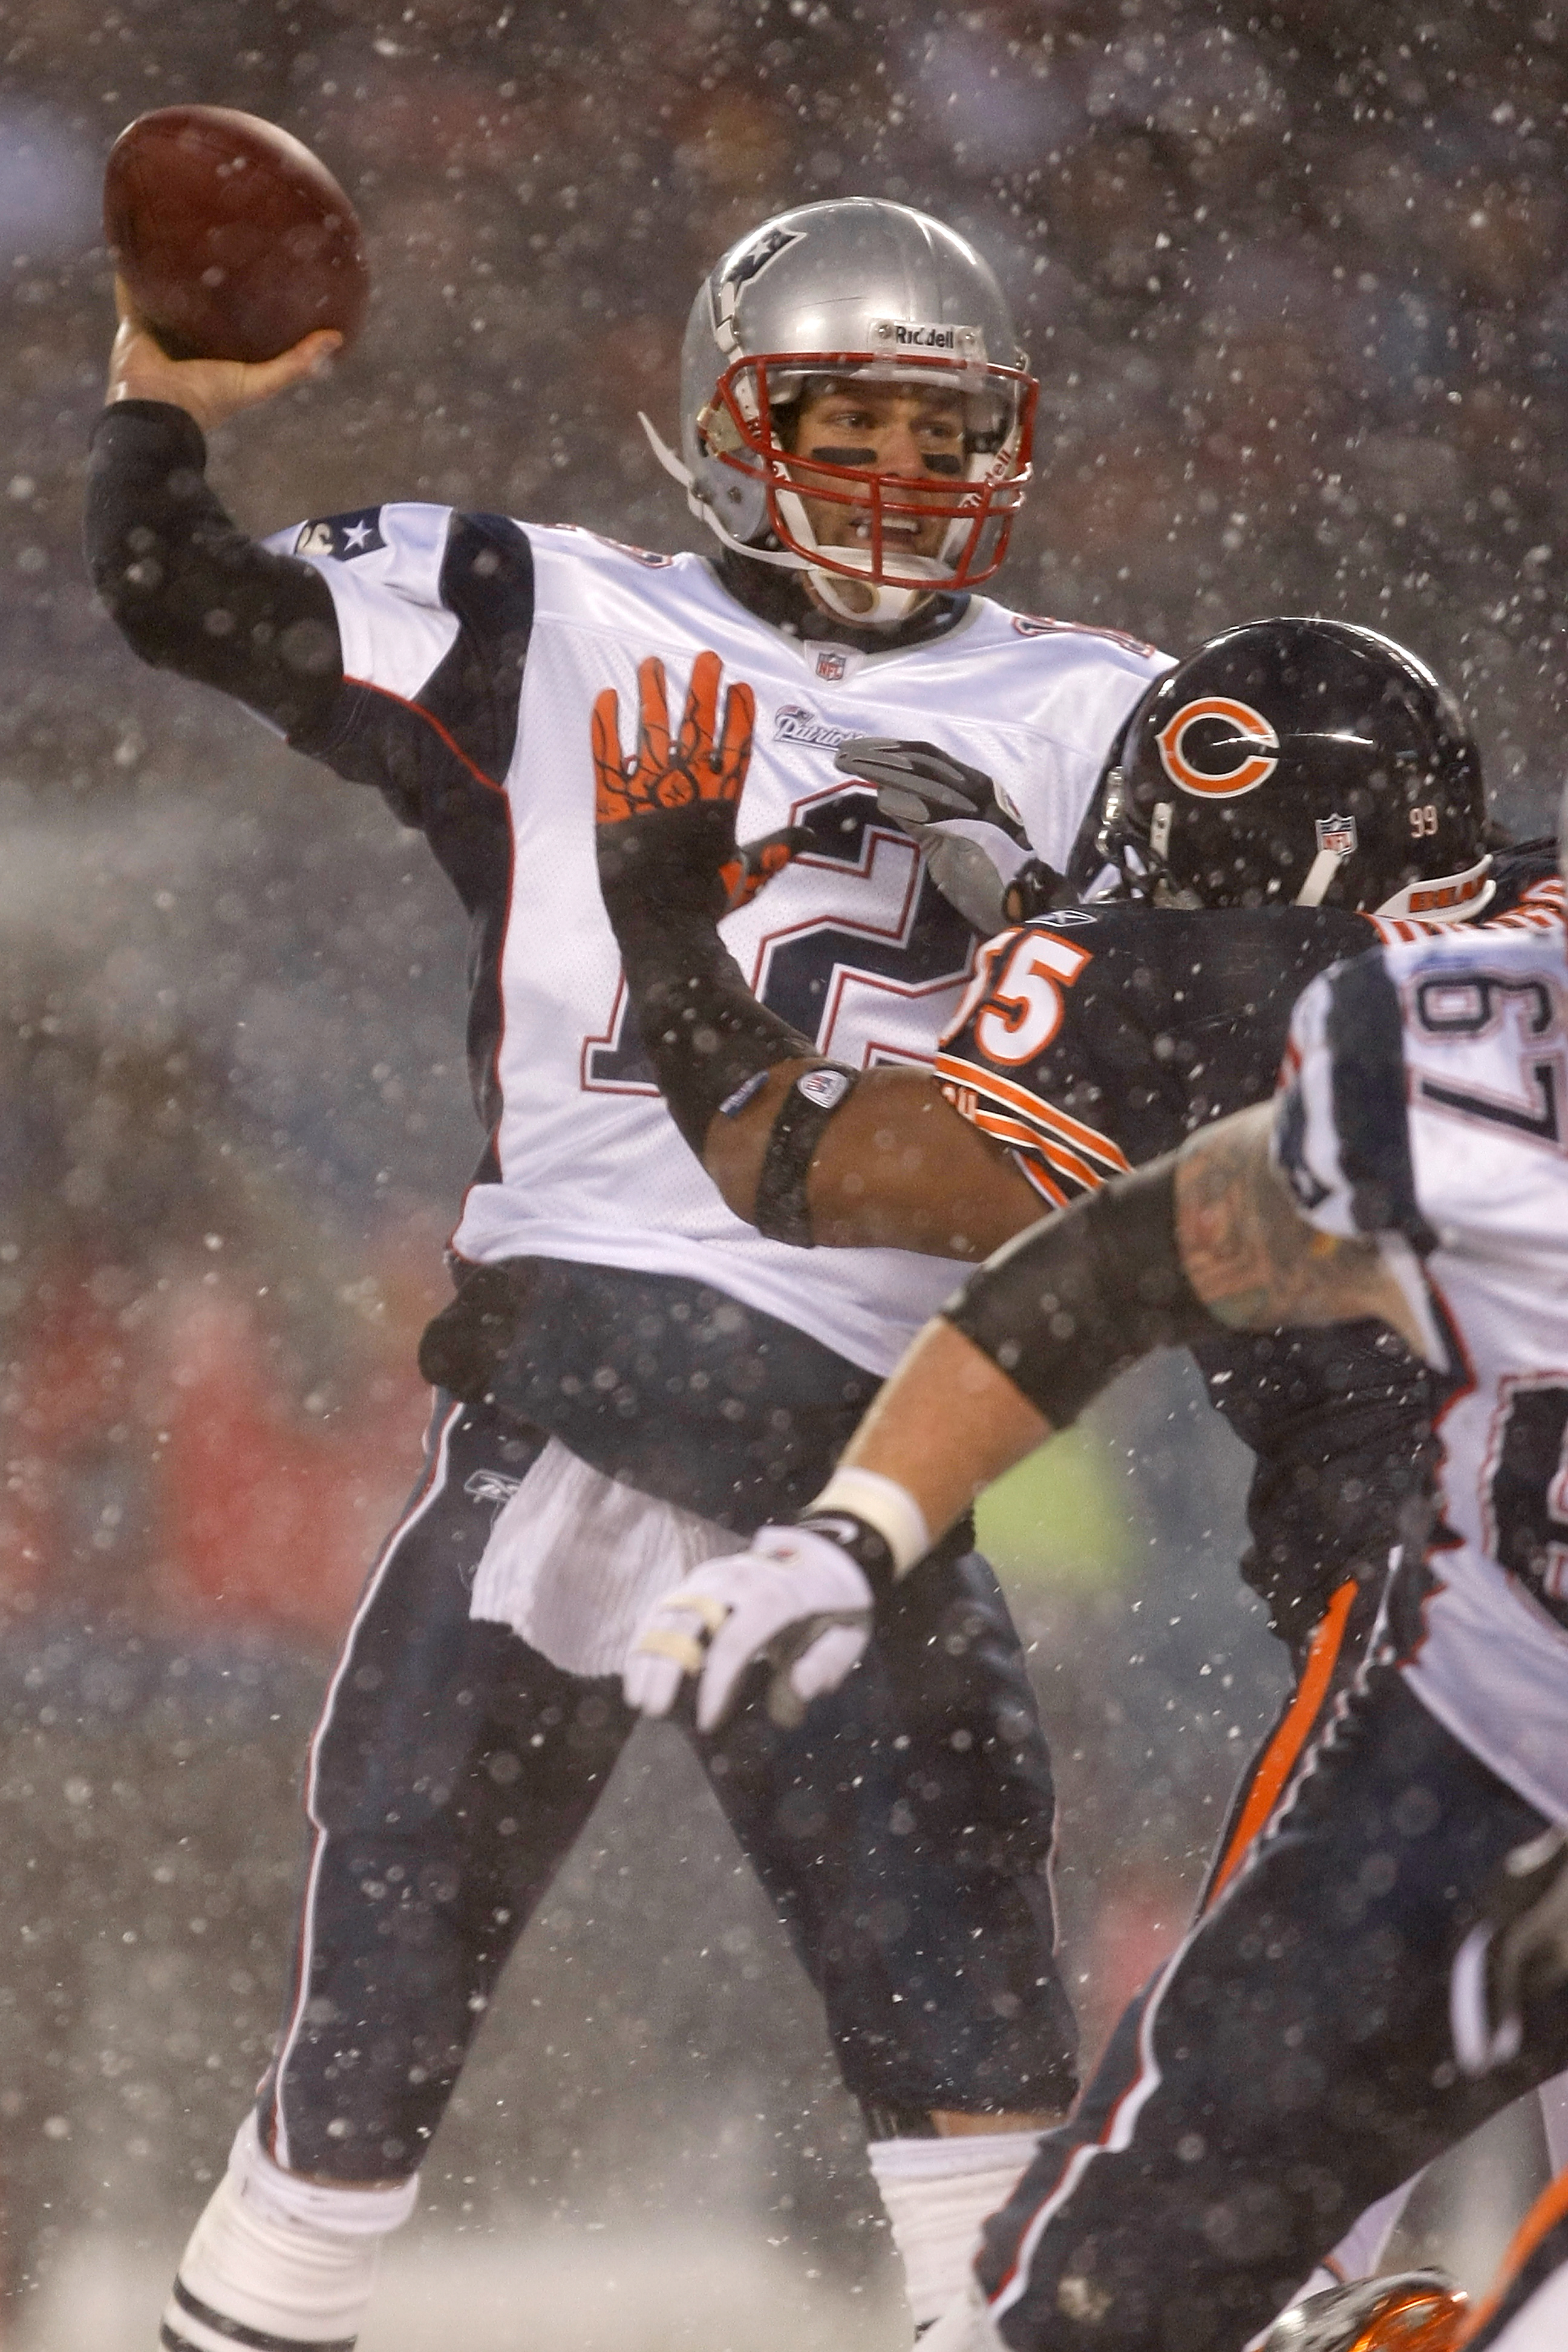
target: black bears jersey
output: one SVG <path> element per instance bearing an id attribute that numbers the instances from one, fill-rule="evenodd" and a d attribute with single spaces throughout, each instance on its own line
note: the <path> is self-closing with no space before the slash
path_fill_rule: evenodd
<path id="1" fill-rule="evenodd" d="M 1107 902 L 1052 913 L 991 940 L 936 1064 L 944 1092 L 964 1117 L 1005 1145 L 1047 1204 L 1060 1205 L 1178 1145 L 1199 1127 L 1272 1095 L 1295 1001 L 1318 972 L 1376 942 L 1420 937 L 1428 927 L 1328 908 L 1165 910 Z M 1384 1324 L 1370 1322 L 1214 1339 L 1194 1348 L 1213 1402 L 1258 1457 L 1247 1502 L 1251 1545 L 1242 1572 L 1268 1604 L 1275 1632 L 1298 1646 L 1345 1577 L 1381 1578 L 1393 1546 L 1420 1530 L 1434 1465 L 1433 1417 L 1444 1393 L 1439 1376 L 1414 1360 Z M 1499 859 L 1498 889 L 1486 919 L 1507 929 L 1560 923 L 1563 892 L 1552 846 L 1531 846 Z"/>

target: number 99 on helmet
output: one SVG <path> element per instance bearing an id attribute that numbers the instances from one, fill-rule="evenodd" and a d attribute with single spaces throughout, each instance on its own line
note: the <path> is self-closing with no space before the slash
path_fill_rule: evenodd
<path id="1" fill-rule="evenodd" d="M 681 457 L 668 450 L 646 415 L 642 422 L 660 462 L 685 486 L 691 509 L 728 546 L 754 560 L 806 574 L 821 604 L 858 626 L 891 626 L 934 593 L 973 586 L 996 572 L 1027 484 L 1037 384 L 1017 345 L 1010 312 L 991 268 L 963 238 L 937 221 L 894 202 L 859 197 L 802 205 L 764 223 L 724 254 L 700 290 L 689 319 L 681 366 Z M 963 424 L 962 458 L 926 457 L 918 473 L 878 471 L 867 449 L 837 448 L 804 465 L 792 445 L 803 397 L 814 388 L 842 385 L 902 387 L 957 403 Z M 853 514 L 854 544 L 822 536 L 822 509 Z M 931 552 L 912 551 L 915 532 L 940 542 Z"/>

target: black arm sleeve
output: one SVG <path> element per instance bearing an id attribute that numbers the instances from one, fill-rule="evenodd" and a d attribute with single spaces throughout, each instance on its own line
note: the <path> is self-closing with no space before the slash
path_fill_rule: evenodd
<path id="1" fill-rule="evenodd" d="M 343 681 L 341 644 L 331 592 L 312 566 L 259 546 L 233 521 L 205 479 L 205 444 L 198 425 L 183 409 L 160 403 L 130 400 L 107 408 L 95 428 L 88 481 L 85 530 L 89 567 L 100 596 L 133 650 L 144 660 L 228 692 L 291 736 L 321 724 Z"/>
<path id="2" fill-rule="evenodd" d="M 995 1363 L 1057 1430 L 1066 1428 L 1109 1381 L 1151 1349 L 1226 1331 L 1192 1288 L 1175 1243 L 1174 1154 L 1121 1178 L 1018 1235 L 982 1266 L 941 1312 Z"/>
<path id="3" fill-rule="evenodd" d="M 700 1159 L 710 1123 L 724 1103 L 780 1061 L 816 1055 L 816 1045 L 757 1002 L 717 931 L 725 895 L 717 869 L 733 851 L 734 808 L 727 803 L 702 803 L 649 813 L 597 831 L 597 851 L 602 895 L 621 953 L 633 1013 L 672 1118 L 687 1143 Z"/>

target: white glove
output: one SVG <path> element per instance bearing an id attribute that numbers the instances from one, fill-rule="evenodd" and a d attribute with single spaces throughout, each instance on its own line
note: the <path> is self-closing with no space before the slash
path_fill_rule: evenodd
<path id="1" fill-rule="evenodd" d="M 769 1712 L 784 1726 L 798 1722 L 808 1700 L 837 1686 L 862 1654 L 869 1636 L 873 1594 L 866 1575 L 842 1546 L 813 1528 L 767 1527 L 759 1531 L 750 1551 L 709 1561 L 661 1598 L 641 1623 L 628 1654 L 623 1682 L 627 1704 L 653 1717 L 668 1714 L 686 1675 L 700 1676 L 696 1727 L 710 1732 L 728 1714 L 749 1666 L 765 1657 L 774 1668 L 768 1696 Z"/>

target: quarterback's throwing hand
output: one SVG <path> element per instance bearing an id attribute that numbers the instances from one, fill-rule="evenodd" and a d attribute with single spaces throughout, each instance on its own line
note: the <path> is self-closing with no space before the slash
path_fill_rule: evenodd
<path id="1" fill-rule="evenodd" d="M 628 1704 L 653 1717 L 668 1713 L 687 1675 L 699 1678 L 697 1727 L 705 1733 L 719 1725 L 731 1707 L 748 1668 L 763 1660 L 773 1668 L 768 1696 L 769 1712 L 783 1724 L 796 1722 L 809 1699 L 837 1687 L 860 1656 L 868 1640 L 873 1595 L 865 1573 L 838 1544 L 809 1528 L 764 1528 L 748 1552 L 707 1562 L 651 1609 L 631 1643 L 623 1683 Z"/>

